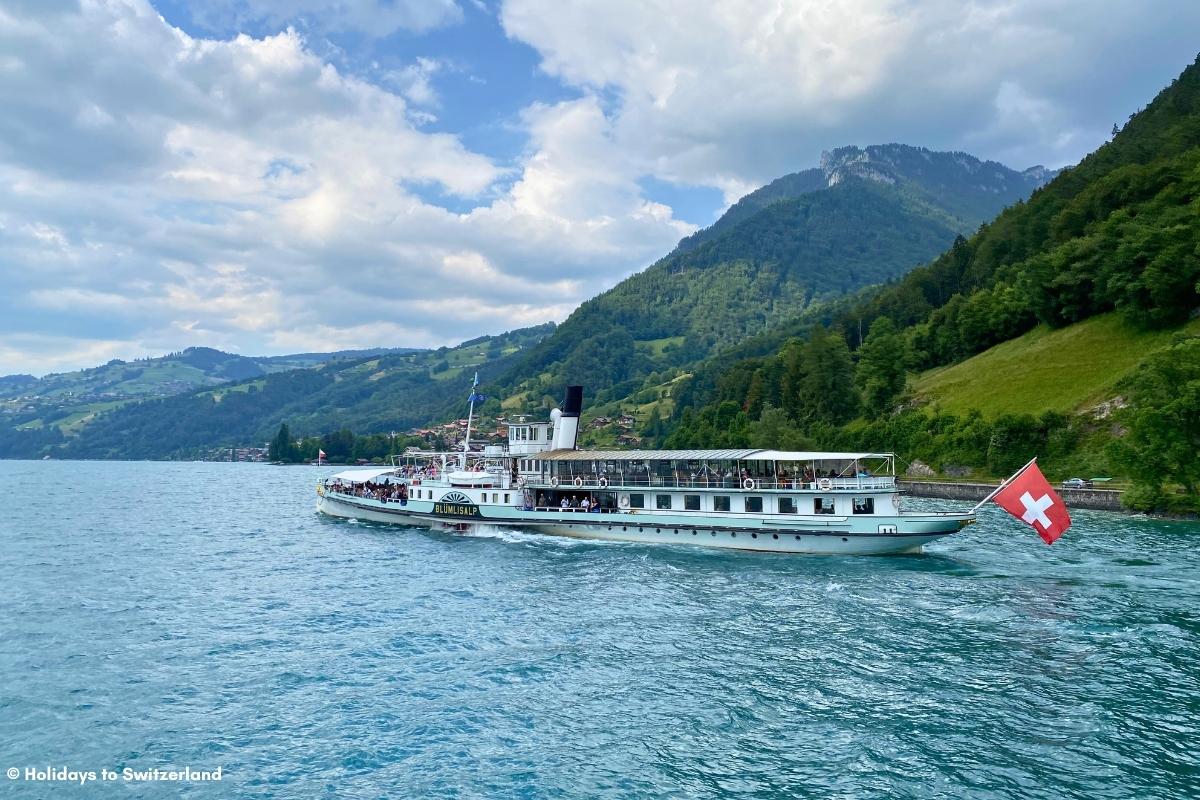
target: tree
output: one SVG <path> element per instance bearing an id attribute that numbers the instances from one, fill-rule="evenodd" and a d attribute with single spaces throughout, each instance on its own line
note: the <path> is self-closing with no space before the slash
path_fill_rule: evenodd
<path id="1" fill-rule="evenodd" d="M 859 352 L 859 358 L 855 377 L 862 395 L 864 408 L 869 413 L 877 415 L 887 413 L 905 388 L 906 378 L 905 342 L 888 317 L 880 317 L 871 326 L 868 334 Z"/>
<path id="2" fill-rule="evenodd" d="M 291 437 L 289 429 L 286 423 L 282 423 L 276 435 L 269 445 L 268 450 L 268 459 L 273 462 L 292 462 L 297 460 L 298 455 L 296 447 Z"/>
<path id="3" fill-rule="evenodd" d="M 845 340 L 839 333 L 816 327 L 808 341 L 800 350 L 798 367 L 800 374 L 797 402 L 797 418 L 805 427 L 814 423 L 842 423 L 857 415 L 858 399 L 854 383 L 854 365 Z"/>
<path id="4" fill-rule="evenodd" d="M 1193 497 L 1200 482 L 1200 459 L 1196 455 L 1200 450 L 1200 337 L 1180 338 L 1171 346 L 1149 358 L 1123 386 L 1129 404 L 1118 416 L 1130 428 L 1124 439 L 1113 444 L 1109 450 L 1115 461 L 1126 469 L 1145 496 L 1159 498 L 1164 484 L 1178 484 Z"/>

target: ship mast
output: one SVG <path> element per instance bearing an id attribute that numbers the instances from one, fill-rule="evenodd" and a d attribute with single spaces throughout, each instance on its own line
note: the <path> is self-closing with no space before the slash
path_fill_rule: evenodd
<path id="1" fill-rule="evenodd" d="M 473 419 L 473 409 L 476 401 L 482 401 L 486 399 L 475 391 L 478 384 L 478 372 L 476 372 L 474 378 L 470 395 L 469 400 L 470 405 L 466 431 L 463 444 L 463 451 L 460 460 L 460 469 L 465 471 L 467 467 L 467 458 L 469 450 L 469 446 L 471 427 Z"/>

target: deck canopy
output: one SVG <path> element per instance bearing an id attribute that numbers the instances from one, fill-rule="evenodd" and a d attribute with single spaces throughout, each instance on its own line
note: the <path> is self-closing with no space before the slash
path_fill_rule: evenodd
<path id="1" fill-rule="evenodd" d="M 778 490 L 830 488 L 847 489 L 891 489 L 894 485 L 894 457 L 891 453 L 785 451 L 747 448 L 710 450 L 584 450 L 560 449 L 533 455 L 541 474 L 537 482 L 556 487 L 569 485 L 579 489 L 586 487 L 673 487 L 707 489 L 767 489 Z"/>
<path id="2" fill-rule="evenodd" d="M 334 480 L 353 484 L 369 482 L 383 476 L 389 476 L 393 474 L 395 468 L 389 467 L 383 468 L 348 470 L 330 476 L 329 480 L 334 481 Z"/>
<path id="3" fill-rule="evenodd" d="M 537 454 L 534 458 L 546 461 L 748 461 L 793 462 L 850 461 L 869 459 L 888 459 L 892 457 L 892 453 L 862 453 L 783 451 L 759 449 L 690 450 L 584 450 L 560 449 Z"/>

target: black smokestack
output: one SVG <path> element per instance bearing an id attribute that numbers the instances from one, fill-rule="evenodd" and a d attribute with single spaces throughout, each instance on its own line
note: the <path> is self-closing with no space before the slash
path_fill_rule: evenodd
<path id="1" fill-rule="evenodd" d="M 562 416 L 567 417 L 579 417 L 582 409 L 583 390 L 583 386 L 567 386 L 562 411 Z"/>

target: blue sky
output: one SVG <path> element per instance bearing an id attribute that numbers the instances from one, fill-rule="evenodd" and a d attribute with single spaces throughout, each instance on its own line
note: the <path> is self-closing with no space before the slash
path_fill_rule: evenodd
<path id="1" fill-rule="evenodd" d="M 1073 164 L 1196 58 L 1200 3 L 1168 0 L 1095 4 L 1088 0 L 745 0 L 737 3 L 600 0 L 214 0 L 201 4 L 139 0 L 9 0 L 0 9 L 0 269 L 0 373 L 55 371 L 202 345 L 254 355 L 383 345 L 436 346 L 552 319 L 561 320 L 582 301 L 651 263 L 746 192 L 780 175 L 815 165 L 823 149 L 888 142 L 965 151 L 1015 167 Z"/>

